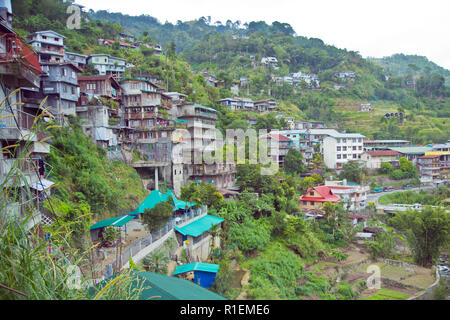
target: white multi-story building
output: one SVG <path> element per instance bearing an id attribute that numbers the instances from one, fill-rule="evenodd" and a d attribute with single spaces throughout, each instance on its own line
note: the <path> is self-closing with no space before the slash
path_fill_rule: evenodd
<path id="1" fill-rule="evenodd" d="M 325 185 L 331 189 L 333 193 L 341 198 L 344 204 L 344 208 L 351 211 L 358 211 L 364 209 L 367 205 L 367 197 L 370 191 L 370 186 L 361 186 L 355 183 L 349 183 L 345 180 L 341 181 L 326 181 Z"/>
<path id="2" fill-rule="evenodd" d="M 335 134 L 330 134 L 323 139 L 322 150 L 326 167 L 330 169 L 341 169 L 343 165 L 351 161 L 361 161 L 361 156 L 364 151 L 363 144 L 363 140 L 365 136 L 356 133 L 352 134 L 340 133 Z"/>

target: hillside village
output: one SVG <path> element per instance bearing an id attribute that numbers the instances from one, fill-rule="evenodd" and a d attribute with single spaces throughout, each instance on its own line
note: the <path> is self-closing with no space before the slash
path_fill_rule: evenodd
<path id="1" fill-rule="evenodd" d="M 448 185 L 450 166 L 450 142 L 419 145 L 392 135 L 389 139 L 372 139 L 362 133 L 349 131 L 321 119 L 301 119 L 286 112 L 283 103 L 266 92 L 258 101 L 246 94 L 249 79 L 241 77 L 228 86 L 209 71 L 198 72 L 208 86 L 227 89 L 232 95 L 215 100 L 213 105 L 204 105 L 188 99 L 189 92 L 170 91 L 168 80 L 158 75 L 129 76 L 129 70 L 135 68 L 132 61 L 107 54 L 86 54 L 66 51 L 66 37 L 52 30 L 38 30 L 22 38 L 14 30 L 14 16 L 8 0 L 0 10 L 0 98 L 3 102 L 0 115 L 0 132 L 3 151 L 0 160 L 0 181 L 4 190 L 13 186 L 17 196 L 7 201 L 2 210 L 8 216 L 26 220 L 26 231 L 35 232 L 44 239 L 58 218 L 51 206 L 52 200 L 62 196 L 52 163 L 56 157 L 49 154 L 60 145 L 45 126 L 71 129 L 77 122 L 82 131 L 110 162 L 121 162 L 137 173 L 144 197 L 136 200 L 136 207 L 110 212 L 109 216 L 95 212 L 84 238 L 98 246 L 92 252 L 95 268 L 93 276 L 96 281 L 103 281 L 135 265 L 148 271 L 139 275 L 152 287 L 177 299 L 190 299 L 194 293 L 200 299 L 270 299 L 271 289 L 277 298 L 290 299 L 294 297 L 325 298 L 331 291 L 320 295 L 301 280 L 294 291 L 279 291 L 271 283 L 265 295 L 247 282 L 255 283 L 252 267 L 256 260 L 276 251 L 280 259 L 291 259 L 292 252 L 302 252 L 302 243 L 311 243 L 311 250 L 324 254 L 300 254 L 305 271 L 318 272 L 310 282 L 318 281 L 321 272 L 330 276 L 331 266 L 362 268 L 369 260 L 370 245 L 365 245 L 366 241 L 375 241 L 384 227 L 384 233 L 390 232 L 385 217 L 408 209 L 429 210 L 420 204 L 381 204 L 380 196 L 411 190 L 431 193 L 437 189 L 447 194 L 446 202 L 434 207 L 448 208 Z M 235 114 L 246 114 L 246 128 L 261 128 L 259 117 L 273 115 L 280 126 L 259 137 L 278 147 L 278 153 L 272 159 L 280 169 L 271 181 L 257 175 L 250 166 L 230 160 L 212 163 L 205 158 L 205 151 L 234 148 L 236 141 L 224 139 L 220 133 L 223 110 Z M 341 228 L 348 224 L 353 235 L 341 253 L 336 241 L 327 249 L 312 235 L 299 239 L 291 233 L 313 232 L 321 224 L 345 213 Z M 422 293 L 437 280 L 428 265 L 405 278 L 385 280 L 405 299 Z M 286 76 L 271 76 L 275 86 L 292 85 L 294 90 L 321 91 L 322 80 L 317 73 L 298 71 Z M 150 50 L 152 55 L 163 57 L 168 53 L 161 45 L 146 43 L 127 33 L 118 33 L 115 39 L 98 39 L 98 46 L 119 46 L 126 50 Z M 270 233 L 263 222 L 259 223 L 255 217 L 275 218 L 282 211 L 278 241 L 269 241 Z M 333 90 L 343 90 L 348 83 L 355 81 L 355 71 L 343 70 L 334 74 Z M 235 245 L 244 253 L 261 252 L 260 256 L 241 264 L 243 258 L 233 257 L 231 265 L 218 253 L 222 250 L 232 255 Z M 236 271 L 230 277 L 234 279 L 233 289 L 219 289 L 214 281 L 223 277 L 223 269 Z M 149 257 L 166 249 L 170 257 L 161 273 Z M 166 203 L 173 211 L 162 223 L 149 220 L 150 212 L 162 211 Z M 278 58 L 269 56 L 253 62 L 254 66 L 277 70 Z M 357 285 L 363 278 L 348 280 L 348 286 L 363 297 L 372 297 L 375 293 Z M 254 244 L 240 238 L 250 226 L 259 230 Z M 381 116 L 407 121 L 403 111 L 387 112 Z M 372 113 L 376 107 L 362 102 L 357 108 L 359 113 Z M 423 283 L 406 283 L 404 279 L 420 275 Z M 387 255 L 376 261 L 386 267 L 393 255 Z M 221 230 L 227 230 L 232 240 L 224 242 Z M 248 220 L 230 216 L 250 212 Z M 287 204 L 268 198 L 281 195 Z M 250 180 L 257 176 L 263 184 L 253 185 Z M 141 296 L 155 296 L 155 291 L 144 291 Z M 209 192 L 220 201 L 205 199 Z M 280 242 L 291 250 L 276 249 Z M 399 240 L 406 251 L 412 253 L 405 242 Z M 341 295 L 337 298 L 356 298 L 356 293 L 349 296 Z M 263 251 L 262 243 L 267 243 L 267 251 Z M 342 256 L 350 256 L 346 263 Z M 187 162 L 186 157 L 197 161 Z M 297 218 L 304 222 L 292 222 Z"/>

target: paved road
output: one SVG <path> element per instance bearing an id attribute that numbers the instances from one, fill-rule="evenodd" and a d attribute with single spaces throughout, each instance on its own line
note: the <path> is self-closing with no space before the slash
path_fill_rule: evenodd
<path id="1" fill-rule="evenodd" d="M 374 202 L 378 205 L 378 201 L 380 197 L 385 195 L 394 193 L 398 192 L 411 191 L 419 192 L 421 190 L 430 191 L 436 188 L 432 186 L 426 186 L 424 187 L 407 189 L 407 190 L 402 189 L 390 191 L 388 192 L 374 193 L 370 193 L 367 197 L 367 203 Z"/>

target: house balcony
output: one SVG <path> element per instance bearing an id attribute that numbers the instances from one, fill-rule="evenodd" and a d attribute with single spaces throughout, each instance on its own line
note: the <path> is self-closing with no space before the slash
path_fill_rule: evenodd
<path id="1" fill-rule="evenodd" d="M 26 230 L 30 230 L 40 223 L 41 223 L 42 219 L 42 215 L 38 208 L 36 204 L 38 202 L 36 198 L 28 201 L 22 202 L 13 202 L 15 203 L 8 202 L 6 205 L 6 214 L 9 219 L 15 219 L 22 222 L 26 220 L 25 226 Z"/>
<path id="2" fill-rule="evenodd" d="M 28 135 L 32 129 L 35 120 L 35 116 L 21 111 L 15 111 L 14 115 L 10 113 L 5 113 L 1 114 L 0 123 L 0 133 L 3 139 L 8 140 L 22 140 L 24 136 L 33 141 L 37 141 L 37 137 L 34 135 Z"/>
<path id="3" fill-rule="evenodd" d="M 7 185 L 13 184 L 16 186 L 21 186 L 30 185 L 37 182 L 39 179 L 39 164 L 38 159 L 17 159 L 13 158 L 11 159 L 0 159 L 0 184 L 4 184 L 5 180 Z"/>
<path id="4" fill-rule="evenodd" d="M 58 87 L 56 83 L 44 83 L 42 88 L 44 96 L 45 95 L 59 94 L 58 89 Z"/>
<path id="5" fill-rule="evenodd" d="M 22 41 L 16 34 L 11 33 L 7 33 L 2 35 L 1 41 L 4 46 L 5 50 L 0 53 L 0 74 L 15 76 L 19 81 L 19 87 L 39 87 L 39 75 L 44 73 L 43 72 L 39 64 L 38 55 L 25 44 Z"/>

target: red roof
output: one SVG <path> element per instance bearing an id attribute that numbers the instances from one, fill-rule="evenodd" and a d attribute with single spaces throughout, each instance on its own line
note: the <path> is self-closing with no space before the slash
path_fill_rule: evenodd
<path id="1" fill-rule="evenodd" d="M 264 135 L 259 138 L 264 138 L 269 137 L 271 139 L 275 139 L 279 141 L 290 141 L 292 140 L 285 136 L 280 134 L 271 133 Z"/>
<path id="2" fill-rule="evenodd" d="M 427 155 L 419 157 L 419 159 L 423 159 L 436 158 L 440 158 L 440 155 Z"/>
<path id="3" fill-rule="evenodd" d="M 334 203 L 342 201 L 340 197 L 334 194 L 330 188 L 326 186 L 318 186 L 320 187 L 309 188 L 306 194 L 301 197 L 300 200 L 302 201 L 323 202 L 332 202 Z M 309 193 L 313 190 L 314 190 L 318 193 L 319 193 L 321 197 L 313 197 L 309 196 Z"/>
<path id="4" fill-rule="evenodd" d="M 366 153 L 370 155 L 372 157 L 376 157 L 393 156 L 398 156 L 402 155 L 400 153 L 393 150 L 380 150 L 378 151 L 367 151 Z"/>
<path id="5" fill-rule="evenodd" d="M 120 41 L 120 43 L 119 41 L 120 45 L 128 46 L 132 47 L 136 47 L 135 45 L 128 43 Z M 105 42 L 110 43 L 108 44 L 112 44 L 116 42 L 115 41 L 110 39 L 105 39 Z"/>

